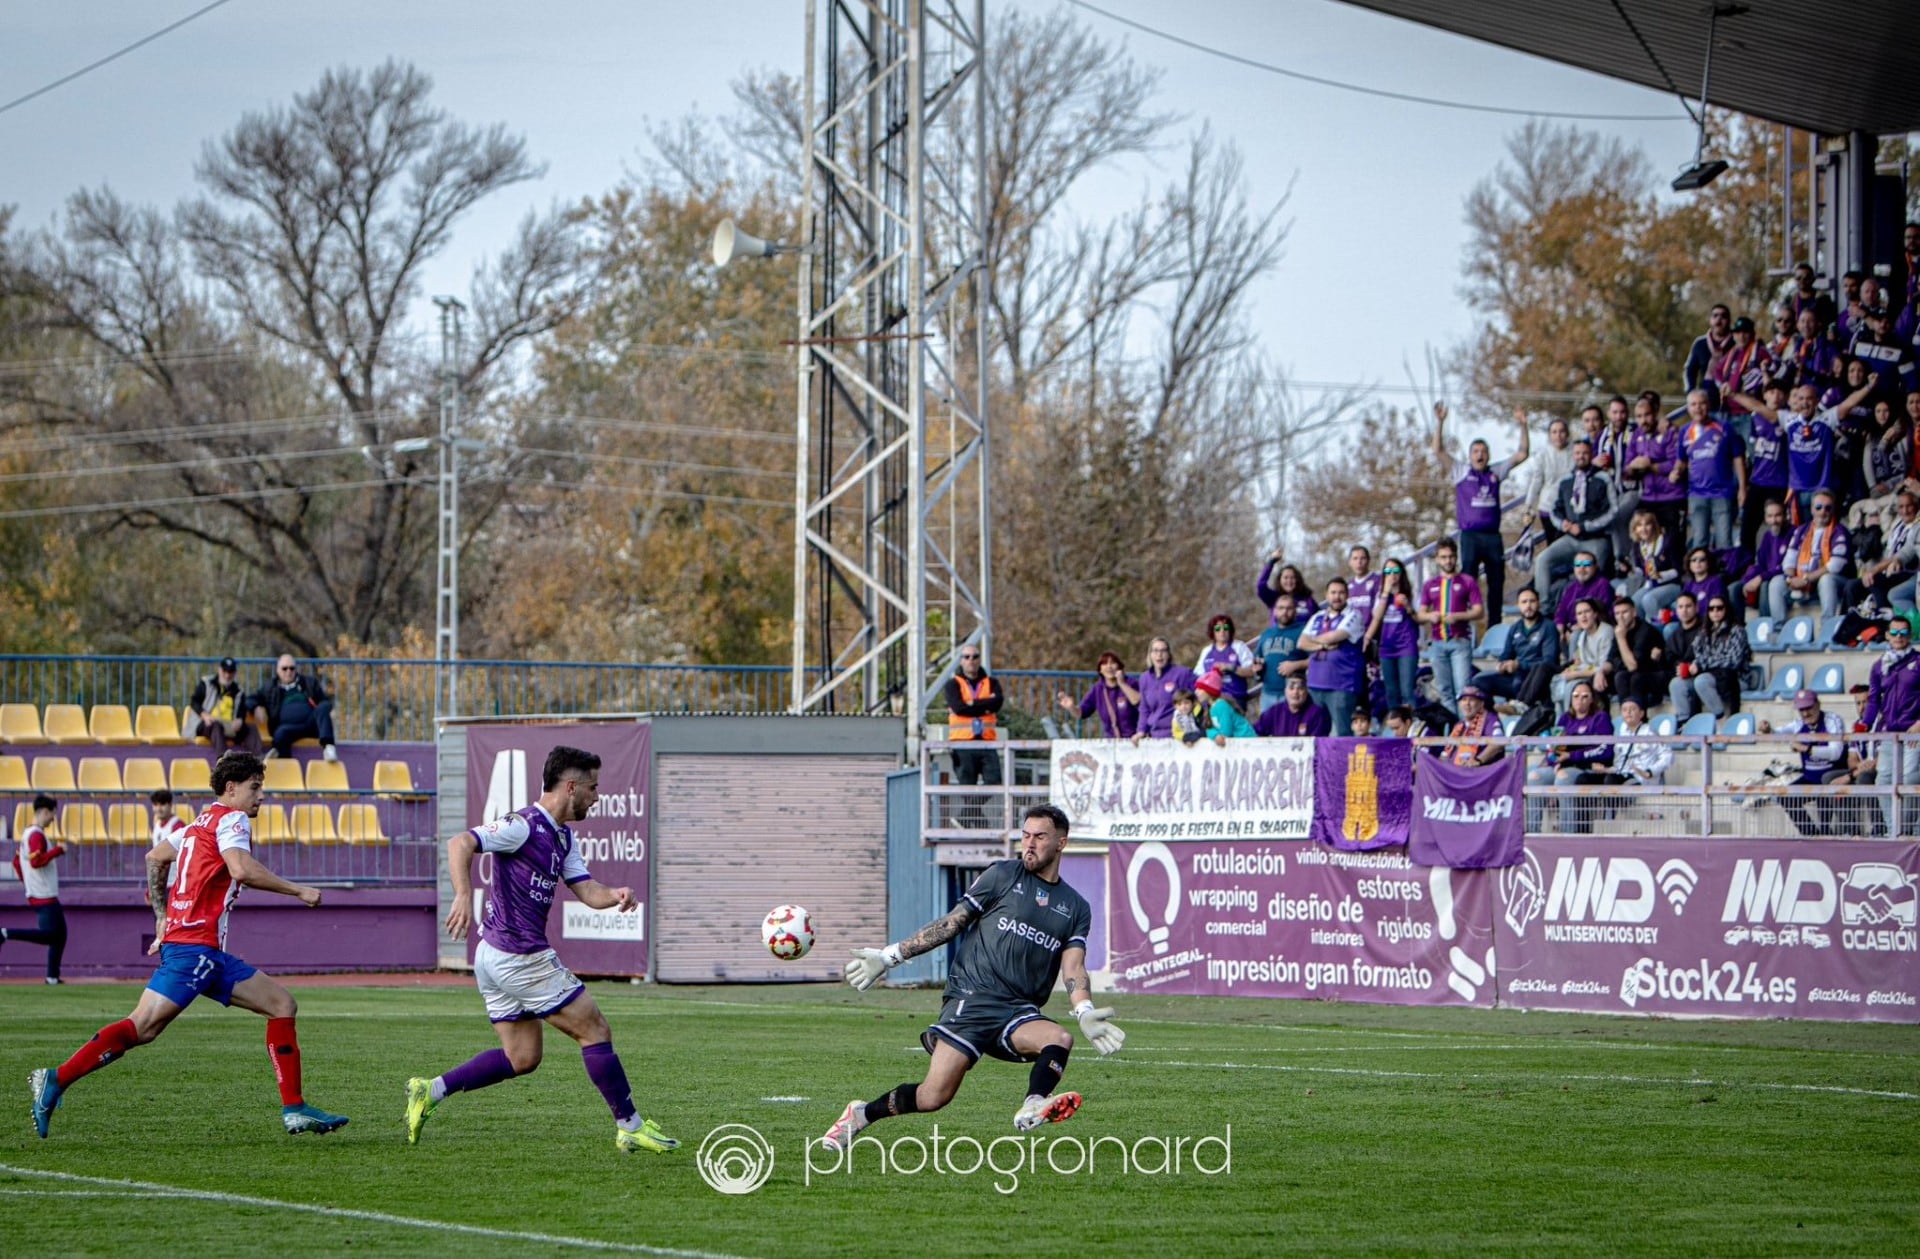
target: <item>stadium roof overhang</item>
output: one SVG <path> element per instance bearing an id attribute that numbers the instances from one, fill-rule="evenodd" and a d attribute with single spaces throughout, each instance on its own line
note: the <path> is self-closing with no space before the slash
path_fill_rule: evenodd
<path id="1" fill-rule="evenodd" d="M 1920 7 L 1911 0 L 1850 0 L 1844 5 L 1825 6 L 1774 0 L 1721 1 L 1709 103 L 1828 136 L 1859 130 L 1881 135 L 1920 131 L 1920 74 L 1913 69 L 1920 50 Z M 1710 0 L 1366 0 L 1344 2 L 1652 88 L 1698 100 L 1708 39 Z"/>

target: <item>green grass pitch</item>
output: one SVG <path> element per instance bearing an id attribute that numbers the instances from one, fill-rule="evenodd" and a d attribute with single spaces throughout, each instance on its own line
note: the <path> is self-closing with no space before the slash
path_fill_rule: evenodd
<path id="1" fill-rule="evenodd" d="M 718 1256 L 1249 1255 L 1297 1254 L 1809 1255 L 1912 1253 L 1920 1211 L 1920 1034 L 1910 1027 L 1651 1021 L 1262 1001 L 1116 997 L 1127 1049 L 1111 1061 L 1077 1049 L 1065 1082 L 1087 1099 L 1076 1119 L 997 1146 L 1025 1089 L 1025 1067 L 984 1061 L 946 1112 L 883 1123 L 851 1173 L 809 1175 L 803 1151 L 853 1096 L 872 1097 L 923 1072 L 916 1036 L 938 1006 L 935 991 L 852 993 L 841 987 L 662 989 L 595 983 L 643 1111 L 686 1144 L 675 1156 L 624 1155 L 571 1042 L 549 1030 L 547 1061 L 535 1075 L 443 1104 L 416 1148 L 403 1143 L 402 1088 L 407 1075 L 436 1073 L 495 1043 L 471 988 L 296 987 L 308 1097 L 353 1119 L 333 1137 L 284 1136 L 259 1018 L 201 1002 L 155 1043 L 75 1086 L 45 1142 L 32 1135 L 24 1078 L 132 1007 L 135 986 L 0 987 L 0 1087 L 12 1120 L 0 1126 L 0 1252 L 8 1255 L 473 1254 L 681 1253 Z M 773 1174 L 755 1193 L 725 1196 L 702 1180 L 694 1152 L 712 1128 L 749 1124 L 774 1148 Z M 1221 1167 L 1218 1140 L 1174 1173 L 1158 1145 L 1224 1136 L 1231 1124 L 1231 1168 Z M 908 1166 L 927 1159 L 936 1122 L 943 1140 L 940 1169 Z M 1072 1166 L 1091 1146 L 1093 1170 Z"/>

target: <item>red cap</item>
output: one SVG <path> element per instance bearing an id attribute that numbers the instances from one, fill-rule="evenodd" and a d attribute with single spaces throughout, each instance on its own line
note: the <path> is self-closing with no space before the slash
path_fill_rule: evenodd
<path id="1" fill-rule="evenodd" d="M 1210 669 L 1195 682 L 1195 691 L 1211 698 L 1217 698 L 1223 693 L 1223 684 L 1222 677 L 1218 669 Z"/>

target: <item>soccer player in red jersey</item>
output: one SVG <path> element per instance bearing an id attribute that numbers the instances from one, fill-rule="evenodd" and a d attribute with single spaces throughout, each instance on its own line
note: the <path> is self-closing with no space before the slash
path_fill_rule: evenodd
<path id="1" fill-rule="evenodd" d="M 31 1072 L 32 1114 L 39 1137 L 47 1137 L 52 1112 L 74 1082 L 155 1038 L 199 995 L 258 1013 L 267 1019 L 266 1039 L 283 1103 L 282 1120 L 288 1134 L 332 1132 L 349 1121 L 305 1103 L 301 1088 L 301 1059 L 295 1032 L 296 1002 L 285 986 L 224 950 L 228 913 L 241 885 L 294 897 L 310 907 L 321 905 L 321 891 L 277 877 L 252 857 L 250 820 L 257 812 L 264 790 L 264 767 L 260 756 L 231 750 L 216 762 L 210 782 L 217 798 L 176 841 L 157 843 L 147 856 L 149 884 L 158 925 L 153 947 L 162 961 L 129 1017 L 102 1028 L 64 1064 Z"/>

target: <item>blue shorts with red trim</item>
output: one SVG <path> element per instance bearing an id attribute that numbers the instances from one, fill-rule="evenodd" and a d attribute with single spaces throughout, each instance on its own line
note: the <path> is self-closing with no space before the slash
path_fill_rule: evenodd
<path id="1" fill-rule="evenodd" d="M 161 963 L 147 985 L 147 989 L 184 1008 L 199 996 L 208 996 L 224 1006 L 230 1005 L 233 988 L 256 974 L 257 969 L 238 957 L 210 946 L 182 944 L 164 944 L 161 951 Z"/>

